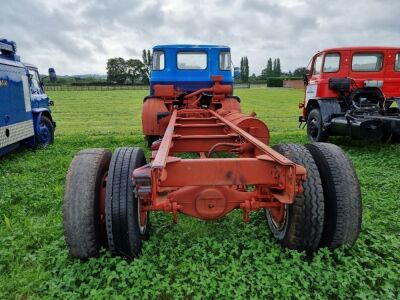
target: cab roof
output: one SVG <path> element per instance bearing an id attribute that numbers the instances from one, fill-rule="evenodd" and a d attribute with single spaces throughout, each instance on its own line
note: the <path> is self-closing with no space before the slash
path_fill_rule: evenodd
<path id="1" fill-rule="evenodd" d="M 162 49 L 210 49 L 214 48 L 219 49 L 230 49 L 229 46 L 223 45 L 205 45 L 185 44 L 167 44 L 165 45 L 157 45 L 153 47 L 153 50 Z"/>
<path id="2" fill-rule="evenodd" d="M 371 51 L 394 50 L 400 50 L 400 46 L 396 47 L 397 46 L 349 46 L 345 47 L 340 47 L 328 48 L 321 51 L 316 52 L 319 53 L 326 52 L 339 51 Z"/>
<path id="3" fill-rule="evenodd" d="M 35 70 L 39 69 L 34 65 L 29 63 L 23 62 L 23 65 L 28 68 L 33 69 L 37 69 Z"/>

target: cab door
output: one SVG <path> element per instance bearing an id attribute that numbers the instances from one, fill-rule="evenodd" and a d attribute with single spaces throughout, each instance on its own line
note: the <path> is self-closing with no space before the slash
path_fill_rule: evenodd
<path id="1" fill-rule="evenodd" d="M 44 92 L 37 69 L 32 68 L 28 68 L 29 76 L 30 93 L 32 101 L 31 105 L 33 110 L 35 110 L 41 108 L 47 108 L 48 106 L 48 98 L 46 94 Z"/>
<path id="2" fill-rule="evenodd" d="M 305 95 L 304 108 L 308 107 L 307 106 L 307 102 L 311 99 L 313 99 L 317 96 L 317 92 L 318 84 L 321 72 L 323 55 L 321 52 L 320 54 L 316 55 L 313 60 L 312 67 L 311 67 L 309 80 L 305 90 Z"/>

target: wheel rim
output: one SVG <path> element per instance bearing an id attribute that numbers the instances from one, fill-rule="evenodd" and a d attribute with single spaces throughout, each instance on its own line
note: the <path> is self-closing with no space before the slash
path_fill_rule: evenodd
<path id="1" fill-rule="evenodd" d="M 106 188 L 107 184 L 108 172 L 104 172 L 106 173 L 102 176 L 102 179 L 100 185 L 99 213 L 100 231 L 100 237 L 103 245 L 107 245 L 107 240 L 106 219 L 105 215 L 106 199 Z"/>
<path id="2" fill-rule="evenodd" d="M 46 124 L 42 122 L 39 126 L 39 136 L 40 144 L 43 145 L 48 145 L 50 144 L 51 136 L 50 130 Z"/>
<path id="3" fill-rule="evenodd" d="M 287 214 L 288 206 L 285 204 L 281 204 L 279 207 L 267 209 L 267 213 L 269 214 L 271 221 L 271 222 L 275 229 L 279 230 L 280 231 L 285 228 L 287 220 L 287 218 L 288 212 Z"/>
<path id="4" fill-rule="evenodd" d="M 317 119 L 313 118 L 312 118 L 309 123 L 308 130 L 309 134 L 312 138 L 316 138 L 318 136 L 319 130 L 319 124 Z"/>

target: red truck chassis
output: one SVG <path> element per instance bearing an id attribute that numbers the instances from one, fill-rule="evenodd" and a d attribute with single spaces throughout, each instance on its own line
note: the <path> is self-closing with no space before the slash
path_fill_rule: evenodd
<path id="1" fill-rule="evenodd" d="M 231 112 L 222 108 L 215 110 L 209 108 L 220 108 L 232 90 L 231 86 L 221 84 L 222 76 L 213 76 L 214 86 L 210 88 L 204 88 L 184 96 L 184 105 L 179 109 L 174 108 L 175 95 L 179 93 L 170 86 L 155 85 L 155 92 L 159 99 L 149 99 L 145 101 L 161 101 L 169 107 L 171 113 L 158 121 L 162 124 L 168 122 L 162 139 L 152 143 L 151 163 L 133 171 L 133 181 L 136 186 L 137 195 L 141 202 L 141 220 L 146 219 L 146 211 L 161 210 L 173 213 L 175 223 L 179 212 L 195 217 L 208 220 L 220 218 L 235 208 L 241 208 L 244 213 L 244 220 L 249 221 L 249 211 L 264 208 L 270 209 L 278 223 L 283 217 L 284 205 L 293 203 L 295 196 L 302 193 L 301 181 L 306 179 L 306 170 L 265 145 L 269 142 L 269 131 L 265 124 L 251 116 L 247 116 L 241 113 L 237 99 L 226 100 L 235 102 L 229 106 Z M 203 93 L 213 94 L 206 108 L 198 107 Z M 231 153 L 230 158 L 214 158 L 213 153 Z M 196 158 L 182 158 L 177 155 L 188 152 L 195 153 Z M 145 124 L 148 112 L 144 109 L 143 119 Z"/>
<path id="2" fill-rule="evenodd" d="M 264 208 L 272 209 L 278 221 L 283 217 L 283 203 L 292 204 L 297 193 L 301 194 L 302 190 L 301 181 L 306 179 L 306 172 L 303 166 L 297 165 L 252 136 L 249 132 L 258 131 L 258 127 L 250 127 L 247 132 L 229 121 L 230 112 L 224 117 L 220 114 L 209 109 L 182 109 L 173 111 L 162 141 L 153 144 L 151 163 L 135 170 L 133 174 L 133 179 L 136 184 L 138 196 L 142 202 L 142 212 L 154 210 L 162 210 L 173 213 L 175 223 L 178 212 L 207 220 L 220 218 L 235 208 L 243 209 L 245 222 L 249 220 L 249 211 Z M 230 158 L 212 158 L 214 152 L 229 152 L 240 157 Z M 194 159 L 184 159 L 174 155 L 186 152 L 197 152 L 199 157 Z M 254 186 L 254 190 L 248 191 L 249 185 Z"/>

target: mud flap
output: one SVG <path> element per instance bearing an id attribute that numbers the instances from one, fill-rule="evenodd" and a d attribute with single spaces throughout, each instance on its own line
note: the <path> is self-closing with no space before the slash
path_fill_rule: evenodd
<path id="1" fill-rule="evenodd" d="M 341 113 L 341 108 L 339 104 L 336 100 L 337 99 L 328 99 L 326 100 L 318 100 L 318 102 L 320 109 L 322 119 L 325 124 L 330 122 L 332 115 Z"/>

